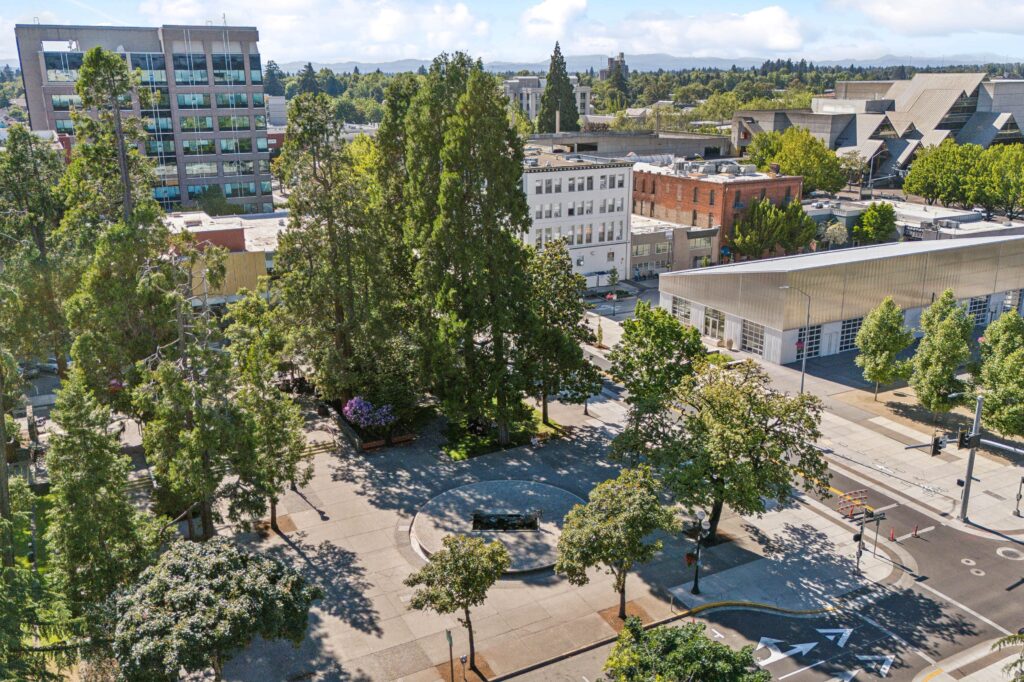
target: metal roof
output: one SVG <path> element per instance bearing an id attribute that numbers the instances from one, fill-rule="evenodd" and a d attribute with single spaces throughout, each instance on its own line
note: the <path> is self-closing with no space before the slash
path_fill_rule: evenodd
<path id="1" fill-rule="evenodd" d="M 667 273 L 662 275 L 699 276 L 722 274 L 783 273 L 894 258 L 898 258 L 928 253 L 958 250 L 1007 242 L 1017 242 L 1024 240 L 1022 236 L 984 237 L 949 240 L 898 242 L 818 252 L 715 266 Z"/>

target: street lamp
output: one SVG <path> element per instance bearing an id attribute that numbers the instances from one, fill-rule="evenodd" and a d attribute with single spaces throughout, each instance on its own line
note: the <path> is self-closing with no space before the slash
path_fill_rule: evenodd
<path id="1" fill-rule="evenodd" d="M 805 296 L 807 300 L 806 311 L 806 320 L 804 330 L 804 340 L 802 350 L 800 392 L 801 396 L 804 392 L 806 369 L 806 363 L 808 352 L 808 342 L 810 335 L 810 314 L 811 298 L 809 294 L 801 289 L 788 285 L 783 285 L 778 288 L 784 290 L 794 289 Z"/>
<path id="2" fill-rule="evenodd" d="M 700 595 L 699 584 L 699 576 L 701 556 L 701 551 L 704 540 L 708 537 L 710 529 L 710 523 L 705 511 L 701 510 L 697 512 L 697 517 L 699 521 L 699 526 L 697 536 L 697 542 L 694 581 L 691 593 L 695 595 Z"/>

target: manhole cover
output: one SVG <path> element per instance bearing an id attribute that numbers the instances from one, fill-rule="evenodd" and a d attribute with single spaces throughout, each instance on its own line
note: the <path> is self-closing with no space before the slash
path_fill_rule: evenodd
<path id="1" fill-rule="evenodd" d="M 1024 560 L 1024 552 L 1015 548 L 1007 547 L 1002 547 L 996 550 L 997 555 L 1003 558 L 1015 561 L 1019 561 Z"/>

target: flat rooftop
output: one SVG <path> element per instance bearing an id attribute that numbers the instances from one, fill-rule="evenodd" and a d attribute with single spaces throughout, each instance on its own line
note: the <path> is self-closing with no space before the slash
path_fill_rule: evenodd
<path id="1" fill-rule="evenodd" d="M 741 174 L 733 174 L 719 173 L 713 174 L 691 173 L 676 171 L 672 165 L 666 166 L 657 165 L 645 162 L 637 162 L 633 164 L 633 172 L 644 172 L 682 178 L 688 178 L 696 181 L 723 184 L 741 182 L 753 182 L 800 177 L 768 173 L 758 171 Z M 721 159 L 715 159 L 713 163 L 722 163 Z"/>
<path id="2" fill-rule="evenodd" d="M 199 235 L 205 232 L 212 232 L 224 230 L 244 230 L 246 252 L 271 252 L 276 251 L 280 234 L 288 229 L 289 215 L 287 211 L 280 211 L 270 214 L 235 215 L 225 216 L 210 216 L 202 211 L 173 212 L 164 217 L 170 231 L 177 233 L 186 231 Z"/>
<path id="3" fill-rule="evenodd" d="M 552 152 L 535 145 L 529 145 L 525 148 L 524 171 L 542 171 L 548 169 L 583 168 L 588 167 L 628 167 L 633 164 L 627 161 L 607 160 L 602 160 L 594 158 L 589 158 L 581 154 Z"/>
<path id="4" fill-rule="evenodd" d="M 950 251 L 995 244 L 1024 241 L 1024 235 L 999 237 L 979 237 L 960 239 L 921 241 L 900 242 L 841 249 L 720 265 L 696 270 L 686 270 L 668 273 L 662 275 L 699 276 L 722 274 L 740 274 L 781 273 L 815 269 L 861 262 L 866 262 L 889 258 L 896 258 L 935 252 Z"/>

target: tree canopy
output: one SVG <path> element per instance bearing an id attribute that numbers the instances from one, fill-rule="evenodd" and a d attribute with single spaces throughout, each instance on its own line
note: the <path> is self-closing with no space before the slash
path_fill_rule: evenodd
<path id="1" fill-rule="evenodd" d="M 914 356 L 910 381 L 919 402 L 933 413 L 945 412 L 961 402 L 959 398 L 949 396 L 963 392 L 964 385 L 957 375 L 961 367 L 970 357 L 971 336 L 974 326 L 974 320 L 967 315 L 967 308 L 958 304 L 952 290 L 947 289 L 921 315 L 921 327 L 924 335 Z"/>
<path id="2" fill-rule="evenodd" d="M 875 399 L 880 385 L 907 378 L 910 374 L 911 361 L 898 359 L 898 355 L 912 344 L 914 338 L 912 332 L 905 327 L 903 311 L 889 295 L 865 317 L 856 336 L 855 343 L 859 351 L 854 363 L 862 368 L 864 379 L 875 384 Z"/>
<path id="3" fill-rule="evenodd" d="M 552 56 L 544 90 L 536 122 L 537 131 L 541 133 L 555 133 L 557 113 L 560 132 L 579 131 L 579 113 L 576 94 L 566 70 L 565 61 L 558 43 L 556 42 Z"/>
<path id="4" fill-rule="evenodd" d="M 891 240 L 896 235 L 896 217 L 895 210 L 892 204 L 884 202 L 880 203 L 872 202 L 859 218 L 853 229 L 853 235 L 861 244 L 870 244 L 883 242 Z"/>

